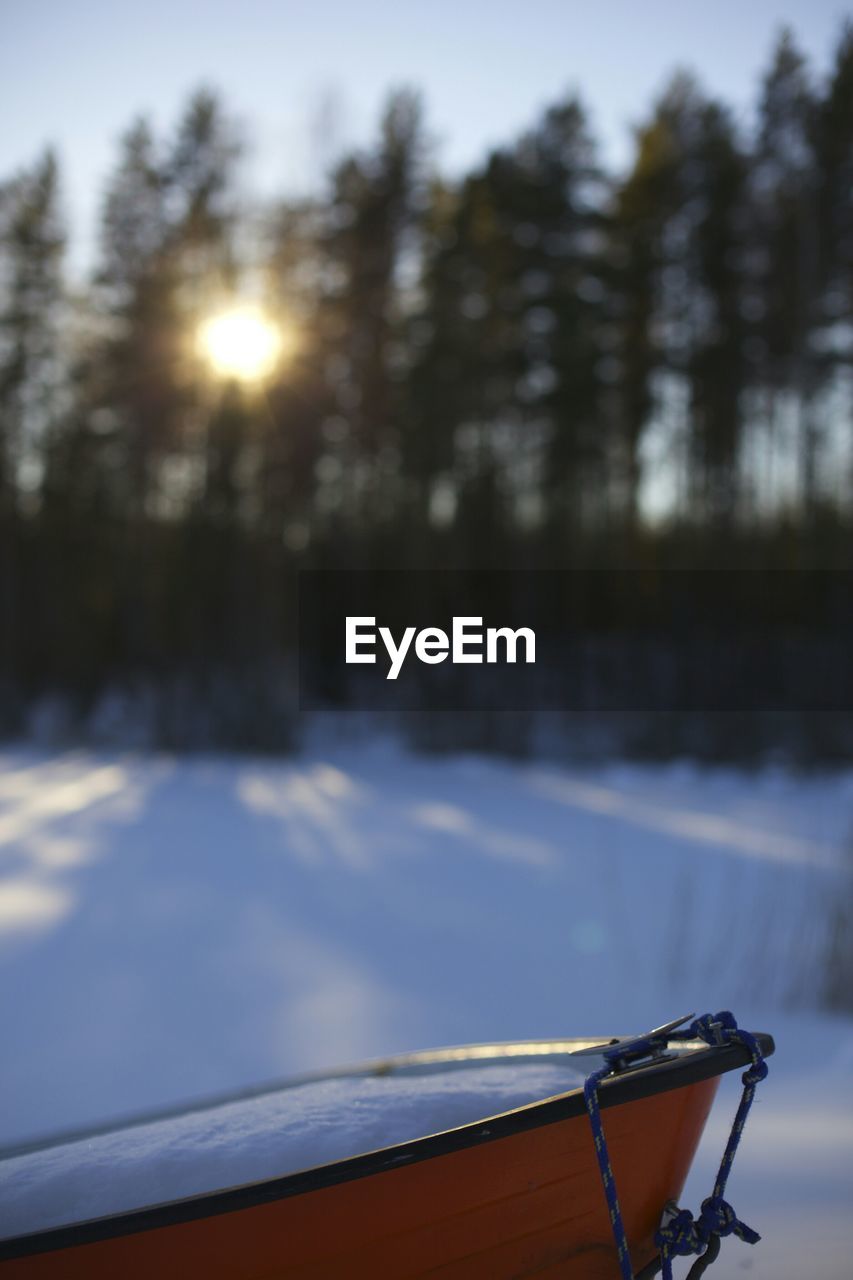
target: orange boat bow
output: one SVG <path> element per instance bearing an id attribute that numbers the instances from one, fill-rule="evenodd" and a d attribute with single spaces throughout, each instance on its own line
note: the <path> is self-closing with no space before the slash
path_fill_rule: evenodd
<path id="1" fill-rule="evenodd" d="M 479 1130 L 480 1142 L 316 1189 L 285 1195 L 270 1183 L 268 1201 L 223 1209 L 205 1196 L 198 1199 L 198 1216 L 157 1226 L 125 1214 L 121 1233 L 82 1243 L 58 1243 L 58 1247 L 0 1262 L 2 1280 L 185 1280 L 396 1280 L 428 1276 L 443 1280 L 501 1280 L 532 1276 L 565 1280 L 618 1280 L 619 1272 L 587 1117 L 577 1114 L 489 1140 L 487 1121 Z M 715 1076 L 606 1108 L 604 1120 L 635 1270 L 645 1265 L 656 1254 L 653 1239 L 664 1203 L 679 1196 L 719 1082 Z"/>

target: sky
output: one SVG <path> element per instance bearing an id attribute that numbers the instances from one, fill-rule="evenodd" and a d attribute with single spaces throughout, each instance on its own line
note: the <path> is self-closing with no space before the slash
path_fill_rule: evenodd
<path id="1" fill-rule="evenodd" d="M 315 187 L 339 146 L 367 141 L 389 88 L 409 83 L 423 90 L 437 161 L 445 171 L 459 172 L 488 148 L 521 132 L 543 106 L 571 90 L 582 93 L 608 163 L 623 166 L 630 152 L 631 130 L 675 68 L 690 67 L 748 121 L 775 34 L 787 22 L 821 75 L 828 68 L 835 39 L 849 7 L 835 0 L 719 0 L 712 6 L 689 0 L 530 0 L 522 4 L 491 0 L 151 0 L 127 6 L 108 0 L 0 0 L 0 181 L 27 163 L 49 142 L 58 148 L 64 168 L 65 204 L 73 232 L 74 260 L 81 265 L 91 256 L 104 179 L 114 161 L 116 140 L 136 114 L 148 114 L 160 129 L 170 129 L 189 91 L 203 83 L 219 89 L 252 145 L 243 172 L 248 195 Z"/>

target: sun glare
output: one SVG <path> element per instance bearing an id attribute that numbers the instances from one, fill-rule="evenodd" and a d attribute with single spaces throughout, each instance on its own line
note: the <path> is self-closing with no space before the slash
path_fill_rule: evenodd
<path id="1" fill-rule="evenodd" d="M 214 315 L 203 324 L 199 331 L 199 348 L 217 375 L 247 383 L 258 382 L 270 376 L 275 368 L 282 350 L 282 335 L 279 329 L 255 307 L 235 307 Z"/>

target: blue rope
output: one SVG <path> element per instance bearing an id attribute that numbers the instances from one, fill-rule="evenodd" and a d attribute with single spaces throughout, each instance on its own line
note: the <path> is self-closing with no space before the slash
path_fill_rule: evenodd
<path id="1" fill-rule="evenodd" d="M 622 1280 L 633 1280 L 633 1274 L 624 1224 L 602 1124 L 598 1099 L 598 1084 L 613 1071 L 612 1064 L 606 1060 L 605 1065 L 588 1076 L 584 1084 L 584 1099 L 591 1126 L 596 1154 L 610 1218 L 612 1231 L 616 1247 Z"/>
<path id="2" fill-rule="evenodd" d="M 660 1253 L 663 1280 L 672 1280 L 672 1259 L 677 1256 L 705 1255 L 712 1239 L 734 1234 L 752 1245 L 760 1239 L 757 1233 L 738 1219 L 730 1204 L 724 1199 L 727 1182 L 753 1100 L 757 1084 L 767 1076 L 768 1070 L 755 1037 L 739 1027 L 730 1011 L 696 1018 L 687 1028 L 630 1041 L 630 1049 L 624 1041 L 603 1049 L 604 1065 L 589 1075 L 584 1083 L 584 1097 L 609 1214 L 622 1280 L 634 1280 L 626 1234 L 600 1113 L 598 1087 L 614 1070 L 616 1063 L 630 1052 L 630 1058 L 641 1058 L 663 1048 L 670 1042 L 701 1039 L 710 1045 L 742 1044 L 750 1054 L 751 1064 L 742 1077 L 744 1087 L 731 1132 L 719 1167 L 712 1194 L 704 1201 L 698 1219 L 689 1210 L 677 1209 L 664 1220 L 655 1237 Z"/>

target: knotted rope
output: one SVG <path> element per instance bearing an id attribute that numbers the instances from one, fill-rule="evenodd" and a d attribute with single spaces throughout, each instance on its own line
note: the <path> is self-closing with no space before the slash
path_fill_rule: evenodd
<path id="1" fill-rule="evenodd" d="M 698 1219 L 688 1210 L 669 1205 L 654 1240 L 659 1248 L 663 1280 L 672 1280 L 672 1259 L 677 1256 L 700 1256 L 690 1274 L 691 1278 L 699 1276 L 718 1254 L 720 1238 L 733 1233 L 750 1245 L 756 1243 L 761 1237 L 739 1219 L 724 1197 L 727 1182 L 758 1084 L 768 1075 L 768 1069 L 755 1037 L 739 1027 L 730 1011 L 696 1018 L 688 1027 L 630 1041 L 629 1047 L 623 1042 L 603 1048 L 604 1065 L 589 1075 L 584 1083 L 584 1095 L 618 1258 L 622 1280 L 634 1280 L 624 1223 L 602 1123 L 597 1088 L 629 1051 L 631 1058 L 641 1058 L 664 1049 L 668 1043 L 700 1039 L 713 1046 L 739 1044 L 747 1049 L 752 1062 L 742 1078 L 744 1088 L 711 1195 L 703 1202 Z M 657 1274 L 657 1264 L 652 1272 L 646 1269 L 644 1276 Z"/>

